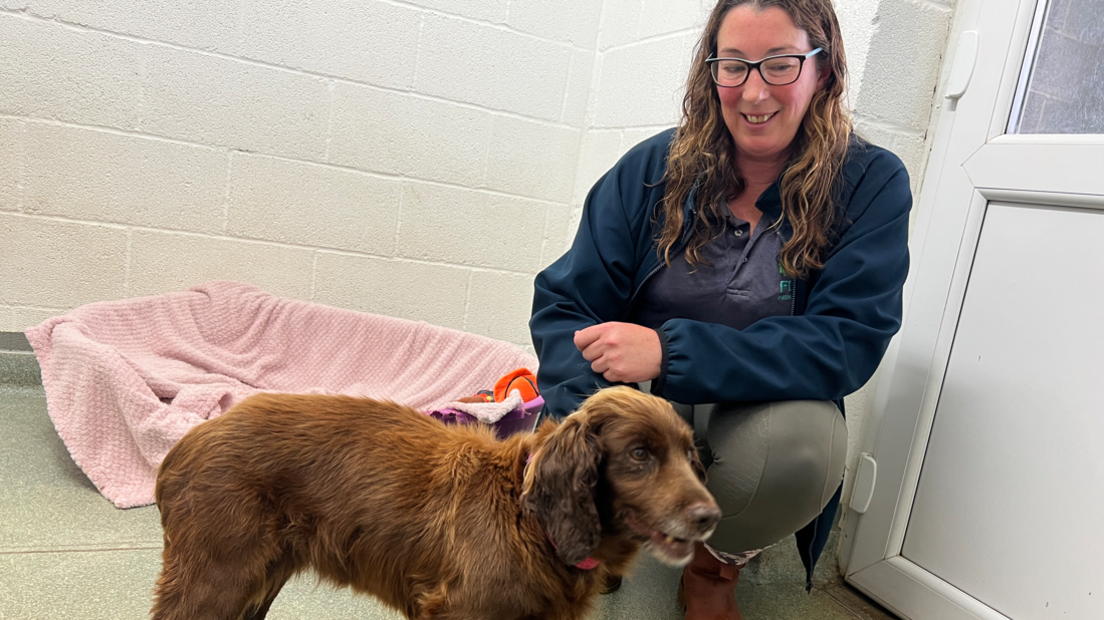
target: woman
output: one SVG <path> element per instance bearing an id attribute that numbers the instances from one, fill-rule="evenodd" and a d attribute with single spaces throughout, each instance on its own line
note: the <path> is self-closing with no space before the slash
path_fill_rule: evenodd
<path id="1" fill-rule="evenodd" d="M 709 17 L 690 75 L 679 126 L 645 141 L 626 154 L 591 190 L 572 249 L 536 277 L 531 333 L 540 361 L 538 382 L 550 416 L 565 416 L 594 390 L 615 383 L 635 383 L 673 402 L 696 430 L 711 489 L 726 517 L 684 571 L 680 590 L 688 618 L 740 617 L 733 595 L 739 568 L 760 550 L 795 532 L 809 581 L 836 514 L 847 444 L 841 400 L 870 379 L 901 319 L 901 289 L 908 269 L 907 231 L 911 197 L 906 170 L 897 157 L 854 136 L 845 107 L 846 62 L 839 28 L 830 0 L 721 0 Z"/>

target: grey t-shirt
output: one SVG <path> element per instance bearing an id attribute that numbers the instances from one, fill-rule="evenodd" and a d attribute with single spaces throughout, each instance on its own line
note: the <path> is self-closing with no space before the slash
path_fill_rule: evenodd
<path id="1" fill-rule="evenodd" d="M 691 267 L 682 252 L 672 259 L 670 267 L 664 266 L 646 282 L 628 321 L 656 329 L 671 318 L 683 318 L 726 325 L 740 330 L 762 318 L 790 314 L 792 309 L 791 280 L 781 272 L 779 261 L 782 239 L 776 228 L 770 228 L 768 222 L 761 221 L 751 233 L 749 223 L 729 214 L 720 235 L 703 247 L 700 254 L 703 262 Z"/>

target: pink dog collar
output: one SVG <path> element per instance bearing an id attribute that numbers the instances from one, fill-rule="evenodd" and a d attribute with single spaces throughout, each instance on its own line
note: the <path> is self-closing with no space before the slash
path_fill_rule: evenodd
<path id="1" fill-rule="evenodd" d="M 578 563 L 574 566 L 584 570 L 591 570 L 595 568 L 599 565 L 599 561 L 593 557 L 589 557 Z"/>
<path id="2" fill-rule="evenodd" d="M 597 567 L 600 562 L 596 559 L 592 557 L 588 557 L 573 566 L 577 568 L 585 570 L 591 570 Z M 554 540 L 546 533 L 546 537 L 555 550 L 558 548 Z"/>

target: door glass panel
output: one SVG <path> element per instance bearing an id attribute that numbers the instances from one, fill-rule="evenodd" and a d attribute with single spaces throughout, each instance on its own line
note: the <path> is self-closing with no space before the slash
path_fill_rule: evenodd
<path id="1" fill-rule="evenodd" d="M 1040 6 L 1042 20 L 1037 20 L 1035 33 L 1032 37 L 1011 116 L 1010 133 L 1104 134 L 1104 0 L 1038 0 L 1047 6 Z"/>

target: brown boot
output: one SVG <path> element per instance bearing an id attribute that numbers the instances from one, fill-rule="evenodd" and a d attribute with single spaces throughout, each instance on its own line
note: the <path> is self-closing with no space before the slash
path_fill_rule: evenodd
<path id="1" fill-rule="evenodd" d="M 719 561 L 700 542 L 695 544 L 695 553 L 693 559 L 684 569 L 678 592 L 678 600 L 684 607 L 686 620 L 742 620 L 735 598 L 735 588 L 737 584 L 740 569 Z"/>

